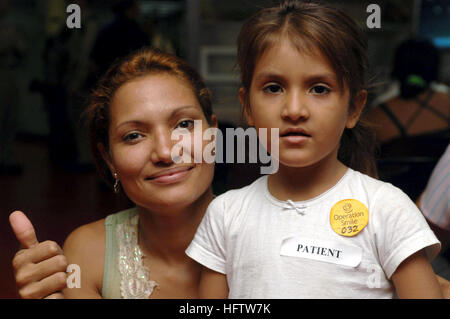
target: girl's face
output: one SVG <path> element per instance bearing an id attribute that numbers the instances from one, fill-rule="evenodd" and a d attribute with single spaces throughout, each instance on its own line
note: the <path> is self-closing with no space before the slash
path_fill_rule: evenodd
<path id="1" fill-rule="evenodd" d="M 256 63 L 249 94 L 240 89 L 240 98 L 242 105 L 249 105 L 246 109 L 247 122 L 258 130 L 260 128 L 279 128 L 279 158 L 280 164 L 290 167 L 307 167 L 325 159 L 337 159 L 340 138 L 345 127 L 351 128 L 356 125 L 360 112 L 365 101 L 365 95 L 357 98 L 356 111 L 349 115 L 349 104 L 350 96 L 348 87 L 340 88 L 334 71 L 324 56 L 317 50 L 308 53 L 300 52 L 292 45 L 289 40 L 283 39 L 280 44 L 266 50 Z M 273 143 L 268 132 L 268 151 Z"/>
<path id="2" fill-rule="evenodd" d="M 112 173 L 116 173 L 127 196 L 138 205 L 153 210 L 160 208 L 174 207 L 184 207 L 193 203 L 203 194 L 207 191 L 211 184 L 214 170 L 214 164 L 202 163 L 182 163 L 177 164 L 172 161 L 172 147 L 180 140 L 171 140 L 171 133 L 182 128 L 188 129 L 193 143 L 194 120 L 201 120 L 203 131 L 210 127 L 207 121 L 197 98 L 188 82 L 172 75 L 164 74 L 154 74 L 130 81 L 121 86 L 116 92 L 110 104 L 110 112 L 111 116 L 109 134 L 110 148 L 109 152 L 102 151 Z M 211 141 L 194 141 L 203 147 Z M 213 116 L 214 126 L 216 121 Z M 192 154 L 194 149 L 192 144 Z"/>

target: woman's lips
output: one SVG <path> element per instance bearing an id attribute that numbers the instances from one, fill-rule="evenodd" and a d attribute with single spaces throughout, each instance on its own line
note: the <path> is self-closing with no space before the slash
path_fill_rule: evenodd
<path id="1" fill-rule="evenodd" d="M 170 184 L 178 182 L 184 179 L 190 172 L 194 166 L 187 166 L 183 167 L 179 167 L 170 169 L 154 174 L 146 179 L 147 180 L 161 184 Z"/>

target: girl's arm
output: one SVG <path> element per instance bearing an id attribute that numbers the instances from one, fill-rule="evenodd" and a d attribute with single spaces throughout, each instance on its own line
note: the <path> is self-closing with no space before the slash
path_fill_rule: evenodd
<path id="1" fill-rule="evenodd" d="M 439 283 L 445 299 L 450 299 L 450 282 L 444 278 L 441 277 L 437 275 L 436 276 Z"/>
<path id="2" fill-rule="evenodd" d="M 415 299 L 422 298 L 443 298 L 443 294 L 438 281 L 434 272 L 423 251 L 424 250 L 420 250 L 403 261 L 399 266 L 392 276 L 393 281 L 399 298 Z"/>
<path id="3" fill-rule="evenodd" d="M 200 298 L 207 299 L 227 299 L 229 290 L 226 278 L 226 275 L 217 272 L 205 267 L 202 267 L 199 289 L 199 294 Z"/>

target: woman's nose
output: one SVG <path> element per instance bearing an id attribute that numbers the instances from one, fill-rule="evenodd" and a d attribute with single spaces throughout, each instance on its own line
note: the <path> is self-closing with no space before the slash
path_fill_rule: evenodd
<path id="1" fill-rule="evenodd" d="M 173 161 L 171 154 L 172 146 L 173 148 L 174 143 L 171 139 L 171 135 L 169 131 L 164 129 L 160 129 L 162 130 L 157 130 L 154 134 L 153 139 L 151 155 L 151 159 L 153 163 L 172 163 Z"/>

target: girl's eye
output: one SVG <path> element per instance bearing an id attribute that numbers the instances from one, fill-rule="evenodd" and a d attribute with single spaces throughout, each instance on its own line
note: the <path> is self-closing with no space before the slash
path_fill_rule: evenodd
<path id="1" fill-rule="evenodd" d="M 318 86 L 314 86 L 311 90 L 313 94 L 322 95 L 330 92 L 331 91 L 328 87 L 321 85 L 316 85 Z"/>
<path id="2" fill-rule="evenodd" d="M 273 94 L 277 94 L 282 93 L 282 87 L 279 85 L 275 84 L 271 84 L 266 86 L 263 88 L 263 91 L 269 93 Z"/>
<path id="3" fill-rule="evenodd" d="M 135 141 L 141 137 L 142 137 L 142 134 L 135 132 L 131 132 L 133 133 L 130 133 L 124 136 L 123 139 L 126 142 L 131 142 Z"/>
<path id="4" fill-rule="evenodd" d="M 189 129 L 193 127 L 194 123 L 194 121 L 192 120 L 184 120 L 182 121 L 177 124 L 177 128 L 184 128 Z"/>

